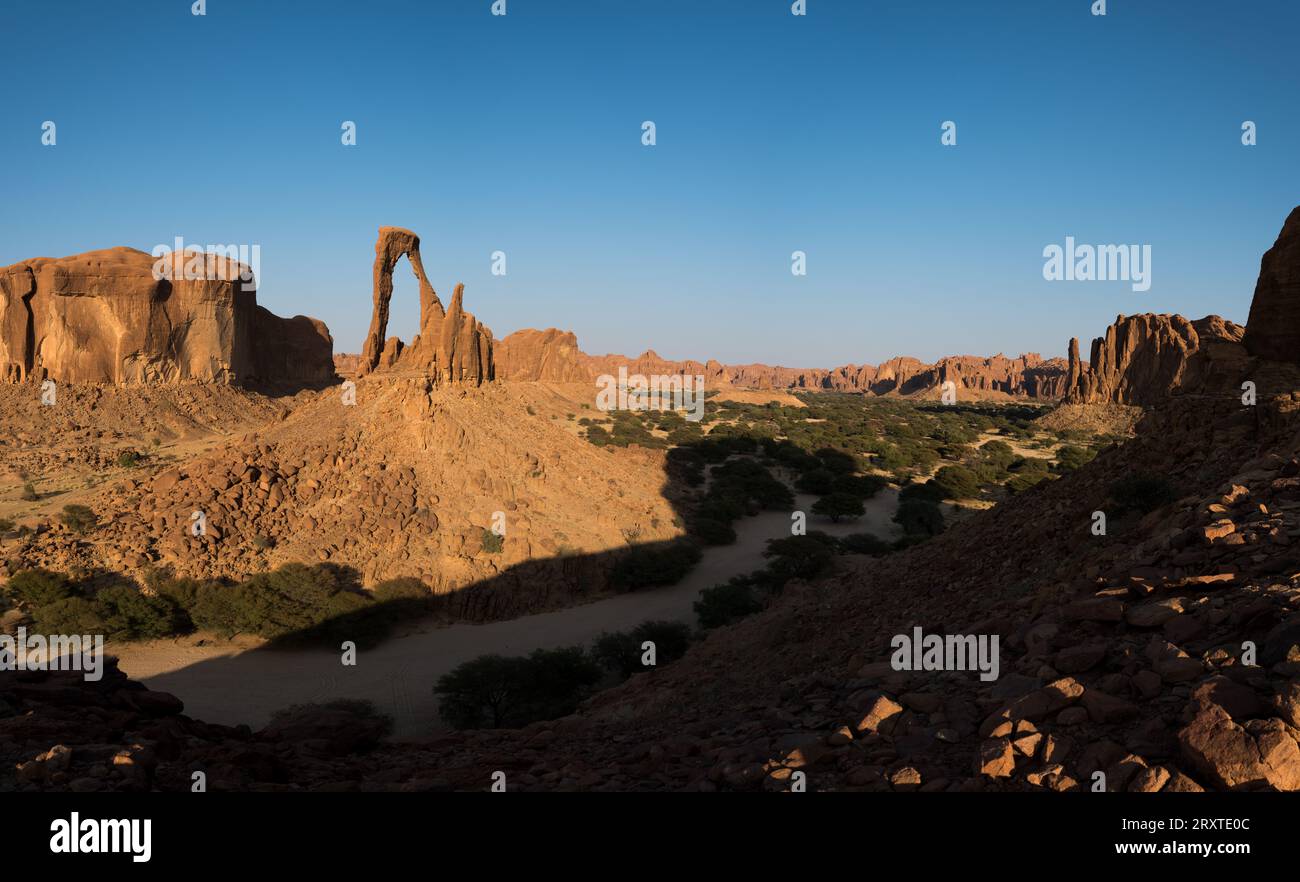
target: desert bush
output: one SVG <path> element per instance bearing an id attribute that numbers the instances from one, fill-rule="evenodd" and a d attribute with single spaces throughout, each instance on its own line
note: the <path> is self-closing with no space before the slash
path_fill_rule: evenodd
<path id="1" fill-rule="evenodd" d="M 31 615 L 34 631 L 43 634 L 102 634 L 105 630 L 101 607 L 84 597 L 70 596 L 31 608 Z"/>
<path id="2" fill-rule="evenodd" d="M 1020 493 L 1041 482 L 1047 478 L 1048 473 L 1044 471 L 1023 471 L 1013 475 L 1004 485 L 1010 493 Z"/>
<path id="3" fill-rule="evenodd" d="M 117 465 L 122 468 L 134 468 L 139 464 L 141 457 L 139 453 L 133 450 L 125 450 L 120 452 L 117 458 Z"/>
<path id="4" fill-rule="evenodd" d="M 812 511 L 817 514 L 830 517 L 832 521 L 837 523 L 844 518 L 854 519 L 865 515 L 865 509 L 862 499 L 855 495 L 847 493 L 837 492 L 822 497 L 812 504 Z"/>
<path id="5" fill-rule="evenodd" d="M 800 492 L 819 495 L 831 493 L 836 476 L 834 472 L 824 468 L 817 468 L 800 474 L 795 483 L 797 488 Z"/>
<path id="6" fill-rule="evenodd" d="M 668 543 L 634 547 L 622 555 L 613 568 L 610 578 L 611 587 L 619 591 L 630 591 L 652 586 L 675 584 L 680 581 L 701 558 L 702 553 L 698 545 L 690 541 L 675 541 Z"/>
<path id="7" fill-rule="evenodd" d="M 381 626 L 383 622 L 355 618 L 356 614 L 373 604 L 345 575 L 341 569 L 327 564 L 312 566 L 291 562 L 269 572 L 257 574 L 233 586 L 210 583 L 195 588 L 192 604 L 187 610 L 195 626 L 229 636 L 242 631 L 281 641 L 292 638 L 305 642 L 331 641 L 338 636 L 362 643 L 376 637 L 367 628 Z"/>
<path id="8" fill-rule="evenodd" d="M 64 506 L 60 515 L 60 522 L 71 531 L 78 534 L 85 534 L 97 525 L 97 516 L 88 506 L 77 504 L 70 504 Z"/>
<path id="9" fill-rule="evenodd" d="M 724 523 L 729 523 L 746 515 L 747 509 L 744 503 L 733 498 L 721 496 L 710 496 L 703 500 L 695 509 L 696 518 L 716 521 Z"/>
<path id="10" fill-rule="evenodd" d="M 502 552 L 504 545 L 504 536 L 503 536 L 488 528 L 483 528 L 481 536 L 481 545 L 484 552 L 495 554 Z"/>
<path id="11" fill-rule="evenodd" d="M 21 493 L 21 499 L 28 502 L 37 501 L 41 498 L 33 483 L 28 482 L 23 485 Z"/>
<path id="12" fill-rule="evenodd" d="M 901 525 L 905 533 L 910 536 L 925 537 L 937 535 L 944 531 L 944 518 L 937 504 L 923 499 L 910 499 L 901 501 L 893 519 Z"/>
<path id="13" fill-rule="evenodd" d="M 1096 456 L 1095 451 L 1068 444 L 1059 448 L 1056 455 L 1058 471 L 1072 471 L 1078 469 Z"/>
<path id="14" fill-rule="evenodd" d="M 767 568 L 769 578 L 776 580 L 770 585 L 778 590 L 791 578 L 812 578 L 822 573 L 830 567 L 838 542 L 832 537 L 819 531 L 814 531 L 802 536 L 791 536 L 768 541 L 764 556 L 772 559 Z"/>
<path id="15" fill-rule="evenodd" d="M 733 544 L 737 538 L 736 530 L 728 523 L 710 518 L 701 518 L 697 517 L 690 522 L 690 534 L 707 545 L 724 545 Z"/>
<path id="16" fill-rule="evenodd" d="M 13 599 L 31 606 L 39 606 L 70 598 L 78 593 L 73 583 L 65 575 L 41 568 L 21 570 L 12 576 L 5 587 L 5 593 Z"/>
<path id="17" fill-rule="evenodd" d="M 738 577 L 728 582 L 701 591 L 699 599 L 693 605 L 701 628 L 710 629 L 730 624 L 761 610 L 763 605 L 755 595 L 753 583 L 747 577 Z"/>
<path id="18" fill-rule="evenodd" d="M 145 594 L 132 585 L 114 585 L 100 590 L 94 595 L 93 604 L 98 610 L 104 635 L 110 639 L 123 640 L 156 639 L 174 634 L 186 624 L 188 617 L 169 598 Z"/>
<path id="19" fill-rule="evenodd" d="M 970 469 L 962 466 L 945 466 L 936 472 L 933 482 L 942 493 L 944 498 L 955 500 L 975 498 L 979 496 L 981 483 L 979 475 Z"/>
<path id="20" fill-rule="evenodd" d="M 538 720 L 550 719 L 571 714 L 602 676 L 602 668 L 578 646 L 551 650 L 538 650 L 526 657 L 481 656 L 461 665 L 439 678 L 434 690 L 439 699 L 441 717 L 451 726 L 458 729 L 519 727 Z"/>
<path id="21" fill-rule="evenodd" d="M 817 450 L 814 455 L 822 463 L 822 468 L 838 475 L 845 475 L 854 473 L 857 468 L 857 460 L 853 455 L 844 451 L 828 447 L 824 447 Z"/>
<path id="22" fill-rule="evenodd" d="M 654 642 L 657 666 L 670 663 L 684 655 L 691 641 L 691 629 L 686 623 L 671 621 L 646 621 L 631 631 L 602 634 L 594 643 L 592 657 L 605 669 L 612 671 L 624 678 L 654 669 L 642 664 L 643 644 L 648 641 Z"/>
<path id="23" fill-rule="evenodd" d="M 871 499 L 879 493 L 886 486 L 887 482 L 883 477 L 872 475 L 840 475 L 834 479 L 830 488 L 830 492 L 843 493 L 855 496 L 863 500 Z"/>
<path id="24" fill-rule="evenodd" d="M 413 577 L 403 577 L 383 581 L 377 584 L 373 590 L 373 596 L 376 601 L 382 603 L 404 601 L 427 601 L 432 599 L 433 595 L 429 587 L 420 580 Z"/>
<path id="25" fill-rule="evenodd" d="M 899 494 L 900 503 L 911 500 L 917 500 L 938 503 L 944 499 L 944 490 L 932 480 L 921 483 L 910 483 L 903 487 Z"/>
<path id="26" fill-rule="evenodd" d="M 838 538 L 838 544 L 839 550 L 845 553 L 854 554 L 877 555 L 889 553 L 893 550 L 892 544 L 868 533 L 856 533 Z"/>

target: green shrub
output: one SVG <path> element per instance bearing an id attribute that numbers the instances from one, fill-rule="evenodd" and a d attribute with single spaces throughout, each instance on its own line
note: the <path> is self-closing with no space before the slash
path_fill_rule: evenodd
<path id="1" fill-rule="evenodd" d="M 519 727 L 538 720 L 552 719 L 572 713 L 602 676 L 602 668 L 579 647 L 539 650 L 526 657 L 482 656 L 462 664 L 440 678 L 433 690 L 440 701 L 440 715 L 449 725 L 458 729 Z"/>
<path id="2" fill-rule="evenodd" d="M 842 552 L 853 554 L 875 555 L 886 554 L 893 550 L 892 544 L 868 533 L 856 533 L 838 538 L 838 547 Z"/>
<path id="3" fill-rule="evenodd" d="M 228 635 L 240 632 L 248 632 L 274 639 L 295 636 L 305 640 L 330 639 L 340 632 L 345 639 L 360 639 L 343 626 L 344 618 L 365 608 L 372 602 L 346 579 L 340 569 L 326 564 L 311 566 L 290 562 L 270 572 L 255 575 L 234 586 L 226 587 L 214 583 L 200 588 L 190 615 L 196 626 Z M 336 619 L 337 630 L 324 626 Z"/>
<path id="4" fill-rule="evenodd" d="M 791 578 L 813 578 L 830 567 L 837 544 L 836 540 L 824 533 L 814 531 L 802 536 L 792 536 L 768 541 L 764 556 L 775 559 L 768 566 L 769 573 L 782 585 Z"/>
<path id="5" fill-rule="evenodd" d="M 102 634 L 106 631 L 101 606 L 83 597 L 71 596 L 35 607 L 31 611 L 34 632 L 45 634 Z"/>
<path id="6" fill-rule="evenodd" d="M 10 578 L 5 588 L 6 594 L 15 600 L 31 606 L 39 606 L 70 598 L 77 594 L 76 588 L 64 575 L 40 568 L 20 571 Z"/>
<path id="7" fill-rule="evenodd" d="M 944 531 L 944 519 L 941 511 L 935 503 L 920 499 L 901 500 L 893 519 L 901 525 L 905 533 L 910 536 L 925 537 L 937 535 Z"/>
<path id="8" fill-rule="evenodd" d="M 812 506 L 812 511 L 817 514 L 830 517 L 833 522 L 838 522 L 843 518 L 855 519 L 866 514 L 862 499 L 855 495 L 837 492 L 821 497 Z"/>
<path id="9" fill-rule="evenodd" d="M 1010 493 L 1020 493 L 1041 482 L 1047 478 L 1047 472 L 1039 471 L 1025 471 L 1013 475 L 1004 485 Z"/>
<path id="10" fill-rule="evenodd" d="M 887 481 L 882 477 L 873 475 L 841 475 L 836 477 L 831 486 L 830 492 L 842 493 L 852 495 L 864 500 L 871 499 L 881 491 L 887 485 Z"/>
<path id="11" fill-rule="evenodd" d="M 30 502 L 37 501 L 41 498 L 39 494 L 36 490 L 33 483 L 28 482 L 23 485 L 21 493 L 21 500 Z"/>
<path id="12" fill-rule="evenodd" d="M 373 590 L 373 596 L 376 601 L 381 603 L 405 601 L 427 601 L 432 599 L 433 595 L 429 587 L 420 580 L 413 577 L 404 577 L 386 580 L 377 584 Z"/>
<path id="13" fill-rule="evenodd" d="M 903 487 L 899 494 L 900 503 L 911 500 L 917 500 L 938 503 L 944 499 L 944 490 L 935 481 L 931 480 L 921 483 L 912 483 Z"/>
<path id="14" fill-rule="evenodd" d="M 737 538 L 736 530 L 728 523 L 708 518 L 696 518 L 691 521 L 690 534 L 707 545 L 724 545 L 733 544 Z"/>
<path id="15" fill-rule="evenodd" d="M 1072 445 L 1064 445 L 1057 450 L 1057 468 L 1062 471 L 1074 471 L 1093 459 L 1096 455 L 1095 451 Z"/>
<path id="16" fill-rule="evenodd" d="M 946 466 L 939 469 L 934 478 L 933 482 L 943 494 L 943 498 L 957 500 L 975 498 L 979 496 L 981 483 L 979 476 L 969 468 L 958 466 Z"/>
<path id="17" fill-rule="evenodd" d="M 484 552 L 495 554 L 502 552 L 504 545 L 504 537 L 489 528 L 483 528 L 481 538 L 481 545 Z"/>
<path id="18" fill-rule="evenodd" d="M 646 621 L 629 632 L 603 633 L 595 642 L 592 653 L 593 658 L 606 669 L 615 672 L 623 678 L 653 669 L 642 664 L 643 644 L 648 641 L 655 643 L 656 665 L 668 664 L 684 655 L 691 641 L 691 628 L 684 623 L 672 621 Z"/>
<path id="19" fill-rule="evenodd" d="M 154 639 L 175 634 L 186 620 L 175 604 L 167 598 L 145 594 L 132 585 L 115 585 L 99 590 L 93 599 L 103 623 L 103 632 L 107 638 L 119 640 Z"/>
<path id="20" fill-rule="evenodd" d="M 76 504 L 70 504 L 63 507 L 60 520 L 63 525 L 73 532 L 79 534 L 85 534 L 95 527 L 97 523 L 97 516 L 88 506 Z"/>
<path id="21" fill-rule="evenodd" d="M 646 587 L 677 584 L 703 556 L 698 545 L 690 541 L 675 541 L 669 543 L 634 547 L 621 556 L 613 568 L 610 579 L 611 586 L 618 591 L 631 591 Z"/>
<path id="22" fill-rule="evenodd" d="M 832 448 L 825 447 L 816 451 L 815 455 L 822 464 L 822 468 L 830 471 L 835 474 L 841 475 L 852 474 L 857 470 L 857 460 L 853 455 L 844 451 Z"/>
<path id="23" fill-rule="evenodd" d="M 139 463 L 141 458 L 140 454 L 133 450 L 126 450 L 119 453 L 117 460 L 117 465 L 122 468 L 135 468 Z"/>
<path id="24" fill-rule="evenodd" d="M 745 577 L 738 577 L 726 583 L 705 589 L 700 594 L 700 598 L 693 605 L 701 627 L 705 629 L 710 629 L 730 624 L 762 610 L 762 604 L 756 597 L 751 580 Z"/>
<path id="25" fill-rule="evenodd" d="M 834 472 L 824 468 L 818 468 L 800 474 L 795 483 L 797 488 L 800 492 L 819 495 L 831 493 L 836 477 Z"/>

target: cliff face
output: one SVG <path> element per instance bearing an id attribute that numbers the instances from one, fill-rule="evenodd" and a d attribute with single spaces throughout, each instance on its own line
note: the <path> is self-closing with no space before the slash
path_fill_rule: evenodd
<path id="1" fill-rule="evenodd" d="M 584 363 L 575 334 L 549 327 L 543 331 L 527 328 L 494 343 L 493 351 L 497 376 L 506 380 L 517 379 L 564 383 L 582 383 L 592 380 L 592 373 Z"/>
<path id="2" fill-rule="evenodd" d="M 1132 316 L 1119 316 L 1102 337 L 1092 342 L 1090 365 L 1083 365 L 1078 358 L 1078 339 L 1071 340 L 1065 404 L 1112 403 L 1143 406 L 1159 403 L 1180 387 L 1199 385 L 1203 376 L 1213 371 L 1215 362 L 1238 359 L 1246 354 L 1240 345 L 1244 331 L 1242 327 L 1214 315 L 1194 322 L 1178 315 L 1144 314 Z"/>
<path id="3" fill-rule="evenodd" d="M 1300 206 L 1290 213 L 1273 247 L 1263 256 L 1243 344 L 1251 355 L 1274 361 L 1300 363 Z"/>
<path id="4" fill-rule="evenodd" d="M 358 366 L 359 376 L 379 370 L 421 373 L 443 383 L 480 384 L 494 379 L 493 337 L 490 330 L 463 309 L 463 285 L 456 286 L 450 307 L 445 309 L 427 278 L 420 257 L 418 236 L 412 231 L 396 227 L 381 227 L 379 233 L 373 270 L 373 310 L 371 323 Z M 420 291 L 420 332 L 408 345 L 396 337 L 385 339 L 392 291 L 392 271 L 402 256 L 407 257 L 419 283 Z"/>
<path id="5" fill-rule="evenodd" d="M 155 278 L 155 257 L 133 248 L 114 248 L 55 259 L 39 258 L 0 268 L 0 377 L 11 382 L 47 378 L 67 383 L 166 384 L 187 382 L 238 383 L 316 383 L 332 378 L 332 341 L 324 324 L 304 317 L 282 319 L 257 305 L 255 292 L 243 290 L 244 265 L 213 255 L 205 255 L 205 278 L 185 278 L 184 254 L 172 254 L 162 278 Z"/>

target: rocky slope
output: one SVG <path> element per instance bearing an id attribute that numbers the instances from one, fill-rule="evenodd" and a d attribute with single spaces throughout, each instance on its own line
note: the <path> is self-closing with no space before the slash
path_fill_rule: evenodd
<path id="1" fill-rule="evenodd" d="M 218 255 L 196 256 L 175 251 L 162 259 L 131 248 L 114 248 L 55 259 L 39 258 L 0 268 L 0 380 L 51 379 L 61 383 L 164 384 L 191 382 L 292 385 L 327 383 L 332 377 L 332 340 L 322 322 L 300 316 L 285 320 L 257 305 L 248 267 Z"/>
<path id="2" fill-rule="evenodd" d="M 99 517 L 99 525 L 88 537 L 73 536 L 56 524 L 12 552 L 12 566 L 103 569 L 133 574 L 157 562 L 189 576 L 238 578 L 290 561 L 326 561 L 355 568 L 367 586 L 388 578 L 416 577 L 450 599 L 449 612 L 475 621 L 544 609 L 603 589 L 605 566 L 598 553 L 635 541 L 650 542 L 679 535 L 673 502 L 665 497 L 664 453 L 637 449 L 611 453 L 579 439 L 575 424 L 565 418 L 580 405 L 536 384 L 488 384 L 482 387 L 442 387 L 425 378 L 392 377 L 382 372 L 358 380 L 355 405 L 346 405 L 339 388 L 308 394 L 280 418 L 175 466 L 145 466 L 84 498 Z M 500 553 L 486 553 L 481 536 L 496 512 L 504 513 L 506 538 Z M 207 533 L 196 537 L 189 532 L 194 511 L 204 512 Z M 492 591 L 461 595 L 459 588 L 491 579 Z"/>

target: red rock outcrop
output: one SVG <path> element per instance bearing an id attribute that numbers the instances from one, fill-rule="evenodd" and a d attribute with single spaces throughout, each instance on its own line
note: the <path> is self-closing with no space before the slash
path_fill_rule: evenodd
<path id="1" fill-rule="evenodd" d="M 1263 256 L 1243 342 L 1250 355 L 1274 361 L 1300 362 L 1300 206 L 1290 213 L 1273 247 Z"/>
<path id="2" fill-rule="evenodd" d="M 420 257 L 418 236 L 412 231 L 396 227 L 380 227 L 372 278 L 374 311 L 358 368 L 358 375 L 365 375 L 380 369 L 421 373 L 441 382 L 480 384 L 494 379 L 493 337 L 490 330 L 463 309 L 463 285 L 456 285 L 450 308 L 445 309 L 427 278 Z M 392 291 L 392 271 L 402 255 L 407 257 L 419 283 L 420 291 L 420 333 L 407 345 L 396 337 L 385 339 Z"/>
<path id="3" fill-rule="evenodd" d="M 113 248 L 56 259 L 39 258 L 0 268 L 0 377 L 9 381 L 50 378 L 60 382 L 124 384 L 202 382 L 224 383 L 318 383 L 333 378 L 332 340 L 324 323 L 301 316 L 285 320 L 257 305 L 255 292 L 245 282 L 249 270 L 243 264 L 215 255 L 203 255 L 204 278 L 188 278 L 181 261 L 194 261 L 194 254 L 176 253 L 162 259 L 132 248 Z M 161 273 L 155 271 L 160 260 L 168 261 Z"/>
<path id="4" fill-rule="evenodd" d="M 1093 340 L 1090 363 L 1085 366 L 1079 359 L 1078 339 L 1071 340 L 1064 402 L 1068 404 L 1110 403 L 1143 406 L 1157 404 L 1181 387 L 1198 387 L 1227 364 L 1238 364 L 1246 357 L 1241 345 L 1244 328 L 1214 315 L 1194 322 L 1178 315 L 1158 314 L 1120 315 L 1102 337 Z"/>
<path id="5" fill-rule="evenodd" d="M 596 356 L 580 352 L 574 333 L 549 329 L 543 332 L 529 329 L 512 335 L 496 344 L 497 374 L 505 380 L 548 380 L 562 382 L 587 382 L 603 374 L 615 374 L 622 367 L 630 374 L 704 376 L 707 388 L 739 387 L 766 390 L 859 392 L 874 395 L 918 395 L 936 390 L 951 379 L 960 389 L 977 397 L 1011 396 L 1044 399 L 1058 398 L 1065 392 L 1067 364 L 1064 359 L 1044 359 L 1033 352 L 1016 358 L 964 356 L 947 357 L 932 365 L 910 357 L 897 357 L 879 365 L 848 365 L 831 369 L 790 368 L 761 364 L 725 365 L 717 361 L 667 360 L 650 349 L 635 358 L 614 354 Z"/>
<path id="6" fill-rule="evenodd" d="M 574 332 L 549 328 L 545 330 L 525 329 L 514 333 L 494 343 L 494 357 L 497 376 L 506 380 L 524 380 L 566 383 L 583 383 L 592 380 L 592 372 L 584 362 Z"/>

